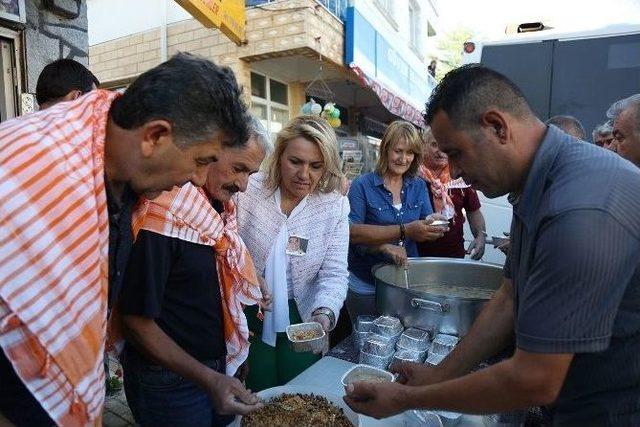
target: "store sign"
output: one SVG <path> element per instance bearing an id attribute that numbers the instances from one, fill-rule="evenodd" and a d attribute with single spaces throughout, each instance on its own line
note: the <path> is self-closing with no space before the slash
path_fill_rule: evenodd
<path id="1" fill-rule="evenodd" d="M 0 18 L 10 21 L 21 23 L 26 23 L 26 19 L 25 0 L 2 0 L 0 3 Z"/>
<path id="2" fill-rule="evenodd" d="M 244 0 L 174 0 L 207 28 L 218 28 L 224 34 L 237 44 L 242 44 L 245 40 L 245 7 Z"/>
<path id="3" fill-rule="evenodd" d="M 347 12 L 345 47 L 345 61 L 361 78 L 365 78 L 372 85 L 384 104 L 392 104 L 397 107 L 393 113 L 397 114 L 398 109 L 407 110 L 414 109 L 421 112 L 430 95 L 434 86 L 428 80 L 427 73 L 424 68 L 418 69 L 413 67 L 404 59 L 403 54 L 381 35 L 372 24 L 363 17 L 355 7 L 348 7 Z M 412 117 L 417 116 L 412 113 Z"/>

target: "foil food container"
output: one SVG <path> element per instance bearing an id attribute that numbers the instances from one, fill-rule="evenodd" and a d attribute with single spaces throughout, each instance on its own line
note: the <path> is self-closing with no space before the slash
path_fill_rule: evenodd
<path id="1" fill-rule="evenodd" d="M 379 316 L 373 323 L 372 332 L 385 336 L 390 337 L 399 337 L 403 330 L 402 324 L 398 318 L 389 316 Z"/>
<path id="2" fill-rule="evenodd" d="M 394 354 L 393 350 L 388 354 L 384 355 L 380 355 L 372 354 L 364 350 L 360 350 L 359 359 L 359 363 L 375 367 L 381 369 L 386 369 L 389 365 Z"/>
<path id="3" fill-rule="evenodd" d="M 374 320 L 376 319 L 376 316 L 366 315 L 359 315 L 356 320 L 355 326 L 355 330 L 359 332 L 370 332 L 372 329 Z"/>
<path id="4" fill-rule="evenodd" d="M 385 355 L 390 353 L 394 348 L 394 343 L 391 337 L 389 337 L 373 333 L 369 333 L 363 343 L 362 350 L 375 355 Z"/>
<path id="5" fill-rule="evenodd" d="M 401 335 L 396 346 L 400 348 L 418 351 L 422 352 L 426 352 L 429 348 L 431 344 L 429 337 L 429 332 L 420 329 L 414 328 L 407 328 Z"/>
<path id="6" fill-rule="evenodd" d="M 405 349 L 400 350 L 396 351 L 393 357 L 392 362 L 394 363 L 399 362 L 397 363 L 404 362 L 413 362 L 420 363 L 424 361 L 424 358 L 421 358 L 422 355 L 417 351 Z"/>
<path id="7" fill-rule="evenodd" d="M 319 322 L 308 322 L 306 323 L 300 323 L 287 326 L 286 333 L 294 351 L 299 352 L 321 352 L 326 346 L 328 337 Z M 309 339 L 298 340 L 295 336 L 298 332 L 312 332 L 319 336 L 318 337 Z"/>
<path id="8" fill-rule="evenodd" d="M 447 355 L 437 354 L 439 353 L 430 352 L 427 357 L 424 364 L 428 364 L 434 366 L 438 365 L 446 356 Z"/>
<path id="9" fill-rule="evenodd" d="M 370 381 L 377 382 L 394 382 L 394 375 L 387 371 L 371 366 L 359 364 L 350 369 L 341 377 L 341 382 L 344 387 L 353 382 L 360 381 L 367 381 L 366 378 L 370 378 Z"/>
<path id="10" fill-rule="evenodd" d="M 452 427 L 458 425 L 462 418 L 462 414 L 453 412 L 443 411 L 432 411 L 439 416 L 441 420 L 444 427 Z"/>
<path id="11" fill-rule="evenodd" d="M 441 418 L 435 413 L 431 411 L 417 410 L 410 410 L 403 413 L 403 427 L 444 427 Z"/>
<path id="12" fill-rule="evenodd" d="M 396 352 L 403 351 L 407 351 L 412 352 L 417 354 L 418 361 L 417 359 L 417 361 L 421 363 L 425 361 L 428 353 L 428 350 L 421 351 L 417 351 L 413 349 L 405 348 L 400 345 L 400 343 L 396 344 Z"/>
<path id="13" fill-rule="evenodd" d="M 455 336 L 443 334 L 437 334 L 433 341 L 431 348 L 431 352 L 434 353 L 445 355 L 449 354 L 457 344 L 459 342 L 459 338 Z"/>

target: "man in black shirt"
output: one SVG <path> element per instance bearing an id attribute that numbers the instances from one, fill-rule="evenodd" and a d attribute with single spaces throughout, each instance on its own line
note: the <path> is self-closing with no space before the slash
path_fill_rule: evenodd
<path id="1" fill-rule="evenodd" d="M 257 170 L 265 155 L 265 145 L 257 134 L 254 120 L 252 136 L 244 147 L 225 147 L 210 168 L 205 188 L 208 198 L 195 197 L 199 205 L 185 206 L 191 199 L 183 192 L 171 196 L 167 193 L 141 211 L 148 210 L 133 247 L 119 302 L 128 339 L 123 360 L 126 396 L 136 421 L 143 426 L 171 425 L 200 426 L 225 425 L 230 419 L 223 414 L 245 414 L 259 406 L 254 395 L 247 391 L 236 378 L 226 376 L 225 320 L 216 257 L 224 256 L 219 250 L 216 240 L 220 237 L 218 226 L 225 204 L 236 191 L 245 191 L 249 175 Z M 151 218 L 159 214 L 153 203 L 164 203 L 165 197 L 171 197 L 165 221 L 159 225 Z"/>

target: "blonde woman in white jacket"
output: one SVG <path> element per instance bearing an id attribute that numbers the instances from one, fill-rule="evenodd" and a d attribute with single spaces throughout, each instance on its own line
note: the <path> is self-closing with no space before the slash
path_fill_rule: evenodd
<path id="1" fill-rule="evenodd" d="M 258 274 L 264 277 L 273 297 L 272 311 L 262 314 L 249 307 L 246 312 L 250 330 L 254 334 L 251 340 L 247 386 L 255 391 L 284 384 L 319 359 L 319 355 L 292 352 L 284 332 L 287 325 L 305 321 L 318 321 L 328 333 L 335 325 L 338 314 L 346 297 L 348 282 L 347 260 L 349 232 L 348 215 L 350 210 L 348 199 L 339 192 L 342 175 L 339 169 L 339 160 L 335 133 L 326 120 L 316 116 L 301 116 L 294 119 L 280 131 L 264 172 L 253 175 L 246 191 L 237 195 L 237 211 L 240 234 L 252 255 Z"/>

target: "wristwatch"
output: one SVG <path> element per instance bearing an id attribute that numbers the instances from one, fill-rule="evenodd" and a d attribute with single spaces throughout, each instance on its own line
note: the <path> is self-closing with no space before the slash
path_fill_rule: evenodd
<path id="1" fill-rule="evenodd" d="M 326 307 L 320 307 L 313 311 L 312 315 L 316 315 L 323 314 L 327 316 L 329 318 L 330 322 L 329 328 L 331 331 L 335 325 L 335 315 L 332 310 Z"/>

